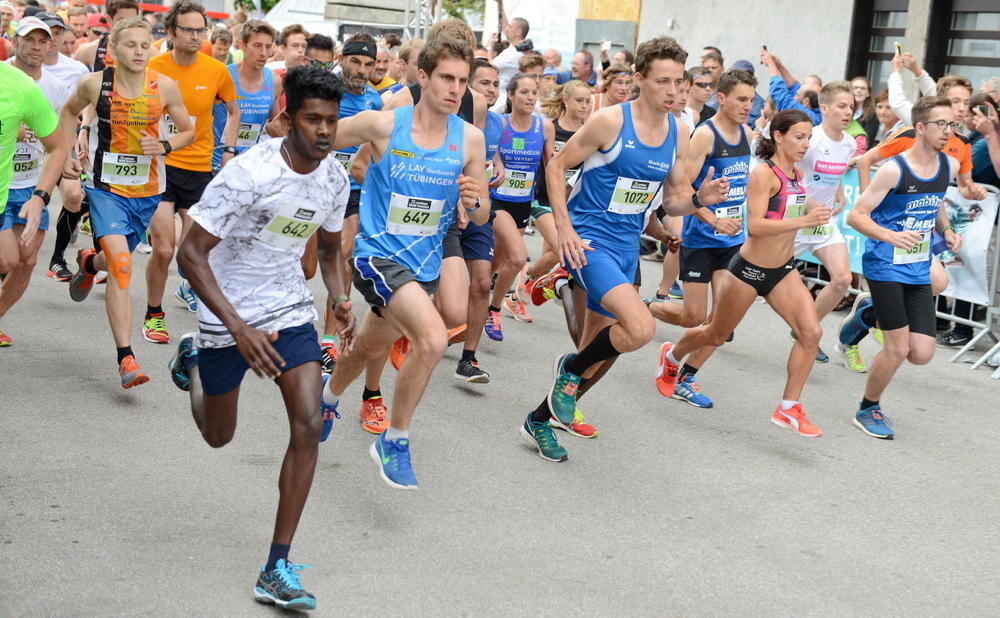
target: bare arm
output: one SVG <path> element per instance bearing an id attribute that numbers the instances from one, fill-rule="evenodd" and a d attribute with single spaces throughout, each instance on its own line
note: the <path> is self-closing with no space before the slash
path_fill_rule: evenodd
<path id="1" fill-rule="evenodd" d="M 225 103 L 227 113 L 227 117 L 222 136 L 222 141 L 223 147 L 235 146 L 238 138 L 240 118 L 240 110 L 236 98 Z M 231 153 L 223 152 L 221 160 L 220 167 L 224 167 L 235 155 Z"/>
<path id="2" fill-rule="evenodd" d="M 333 310 L 339 324 L 343 325 L 338 331 L 344 349 L 348 352 L 353 348 L 355 331 L 355 318 L 351 311 L 352 305 L 350 300 L 336 300 L 347 296 L 346 274 L 343 267 L 344 261 L 341 255 L 341 232 L 328 232 L 321 228 L 317 231 L 319 264 L 324 284 L 330 298 L 334 299 Z"/>
<path id="3" fill-rule="evenodd" d="M 350 175 L 353 180 L 359 184 L 363 184 L 365 179 L 366 173 L 371 161 L 371 151 L 370 147 L 367 143 L 360 146 L 351 164 L 350 171 Z"/>
<path id="4" fill-rule="evenodd" d="M 488 202 L 481 202 L 481 197 L 484 185 L 483 178 L 483 171 L 485 167 L 485 140 L 482 131 L 466 123 L 464 137 L 464 150 L 466 158 L 462 176 L 458 180 L 460 193 L 459 208 L 459 215 L 460 221 L 466 218 L 479 225 L 485 224 L 488 220 L 490 210 Z"/>
<path id="5" fill-rule="evenodd" d="M 168 140 L 172 150 L 180 149 L 193 143 L 195 138 L 195 128 L 184 105 L 177 83 L 165 76 L 161 76 L 160 86 L 161 96 L 165 111 L 170 114 L 179 132 Z M 157 152 L 147 154 L 163 154 L 162 147 Z"/>
<path id="6" fill-rule="evenodd" d="M 891 162 L 882 166 L 876 173 L 867 189 L 860 196 L 847 217 L 847 223 L 860 233 L 869 238 L 891 244 L 904 249 L 911 249 L 922 240 L 922 234 L 917 231 L 893 231 L 879 225 L 872 219 L 871 214 L 881 203 L 887 194 L 895 187 L 899 180 L 900 170 L 896 162 Z"/>
<path id="7" fill-rule="evenodd" d="M 878 148 L 873 148 L 857 159 L 856 165 L 858 173 L 859 188 L 862 193 L 867 189 L 871 181 L 871 168 L 876 164 L 882 161 L 883 158 Z"/>
<path id="8" fill-rule="evenodd" d="M 724 176 L 713 178 L 715 169 L 710 167 L 697 192 L 693 189 L 690 178 L 684 165 L 675 164 L 667 176 L 663 192 L 663 209 L 669 216 L 678 216 L 691 214 L 698 210 L 703 210 L 696 205 L 693 198 L 696 192 L 701 205 L 706 206 L 724 201 L 728 195 L 729 186 L 728 179 Z M 689 143 L 689 137 L 685 131 L 678 131 L 676 161 L 686 161 L 688 157 Z"/>
<path id="9" fill-rule="evenodd" d="M 338 120 L 336 135 L 333 146 L 333 150 L 342 150 L 368 142 L 374 142 L 378 140 L 387 140 L 391 132 L 394 112 L 368 110 L 361 112 L 354 116 Z M 380 158 L 381 152 L 377 144 L 373 144 L 372 153 Z"/>
<path id="10" fill-rule="evenodd" d="M 747 192 L 748 216 L 747 222 L 748 234 L 757 237 L 785 234 L 799 229 L 824 225 L 829 222 L 832 211 L 828 206 L 815 203 L 805 216 L 776 220 L 766 218 L 768 201 L 781 190 L 781 183 L 768 165 L 762 164 L 753 169 L 748 181 Z"/>

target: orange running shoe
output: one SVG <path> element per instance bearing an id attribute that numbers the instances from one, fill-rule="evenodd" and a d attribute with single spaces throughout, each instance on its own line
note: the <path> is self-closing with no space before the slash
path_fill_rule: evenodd
<path id="1" fill-rule="evenodd" d="M 672 397 L 674 393 L 679 369 L 678 366 L 670 362 L 667 358 L 667 353 L 672 349 L 674 344 L 666 342 L 659 348 L 659 359 L 658 369 L 654 379 L 657 388 L 660 394 L 665 397 Z"/>
<path id="2" fill-rule="evenodd" d="M 781 427 L 786 427 L 792 430 L 798 434 L 805 437 L 821 437 L 823 434 L 822 430 L 812 424 L 807 418 L 804 412 L 801 404 L 797 403 L 791 408 L 787 410 L 781 410 L 780 404 L 776 409 L 771 418 L 771 422 Z"/>
<path id="3" fill-rule="evenodd" d="M 120 367 L 120 376 L 123 389 L 128 389 L 145 383 L 149 381 L 149 377 L 142 372 L 133 355 L 130 355 L 121 360 Z"/>
<path id="4" fill-rule="evenodd" d="M 517 299 L 529 299 L 531 296 L 531 290 L 534 284 L 534 282 L 528 273 L 529 264 L 527 262 L 518 273 L 515 279 L 515 291 Z"/>
<path id="5" fill-rule="evenodd" d="M 588 439 L 597 437 L 598 431 L 595 427 L 585 422 L 582 411 L 576 407 L 574 414 L 572 423 L 568 426 L 562 423 L 554 415 L 550 418 L 549 423 L 551 427 L 563 430 L 575 436 Z"/>
<path id="6" fill-rule="evenodd" d="M 322 365 L 322 371 L 328 374 L 332 374 L 335 368 L 338 352 L 336 345 L 332 343 L 321 344 L 322 357 L 321 361 Z"/>
<path id="7" fill-rule="evenodd" d="M 390 360 L 394 368 L 398 371 L 404 362 L 409 351 L 409 343 L 407 337 L 400 337 L 392 346 L 390 350 Z"/>
<path id="8" fill-rule="evenodd" d="M 504 299 L 503 306 L 513 317 L 517 321 L 525 323 L 532 323 L 533 319 L 526 311 L 524 303 L 513 295 L 507 295 Z"/>
<path id="9" fill-rule="evenodd" d="M 388 426 L 387 415 L 387 409 L 384 404 L 381 395 L 370 399 L 362 400 L 359 413 L 362 430 L 374 434 L 380 434 L 384 432 Z"/>
<path id="10" fill-rule="evenodd" d="M 12 345 L 12 339 L 1 330 L 0 331 L 0 347 L 7 347 Z"/>
<path id="11" fill-rule="evenodd" d="M 457 343 L 464 342 L 467 329 L 466 323 L 459 326 L 448 330 L 448 344 L 451 345 Z"/>
<path id="12" fill-rule="evenodd" d="M 557 266 L 555 269 L 535 280 L 530 289 L 530 297 L 532 302 L 535 306 L 539 306 L 543 304 L 548 300 L 556 298 L 555 288 L 557 281 L 569 279 L 569 273 L 561 266 Z"/>

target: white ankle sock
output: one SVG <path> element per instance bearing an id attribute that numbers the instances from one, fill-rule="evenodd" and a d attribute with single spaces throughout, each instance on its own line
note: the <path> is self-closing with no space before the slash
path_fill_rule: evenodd
<path id="1" fill-rule="evenodd" d="M 401 439 L 408 439 L 408 430 L 399 430 L 394 428 L 390 426 L 386 430 L 384 436 L 384 440 L 397 441 Z"/>
<path id="2" fill-rule="evenodd" d="M 666 356 L 667 360 L 673 364 L 678 366 L 682 363 L 675 358 L 673 354 L 673 348 L 674 350 L 673 346 L 667 353 Z"/>
<path id="3" fill-rule="evenodd" d="M 794 406 L 799 403 L 798 401 L 788 400 L 781 399 L 780 403 L 781 411 L 786 411 L 790 409 Z"/>
<path id="4" fill-rule="evenodd" d="M 322 397 L 323 403 L 329 405 L 333 405 L 337 404 L 339 400 L 339 396 L 333 394 L 330 388 L 330 382 L 332 382 L 332 377 L 323 388 L 322 391 Z"/>

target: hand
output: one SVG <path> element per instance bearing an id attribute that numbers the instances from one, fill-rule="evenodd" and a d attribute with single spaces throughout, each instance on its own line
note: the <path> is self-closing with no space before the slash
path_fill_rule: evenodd
<path id="1" fill-rule="evenodd" d="M 333 312 L 338 323 L 343 325 L 338 331 L 342 347 L 342 351 L 349 354 L 353 349 L 356 339 L 356 323 L 355 318 L 352 312 L 352 301 L 343 301 L 335 305 Z"/>
<path id="2" fill-rule="evenodd" d="M 85 166 L 89 158 L 89 135 L 90 131 L 82 130 L 78 134 L 75 146 L 77 157 L 81 164 L 81 165 Z"/>
<path id="3" fill-rule="evenodd" d="M 761 51 L 760 60 L 761 64 L 765 65 L 775 73 L 779 72 L 778 71 L 779 63 L 777 57 L 770 53 L 769 51 L 762 49 Z"/>
<path id="4" fill-rule="evenodd" d="M 848 161 L 847 166 L 848 169 L 852 169 L 856 167 L 857 163 L 857 162 L 860 157 L 853 157 Z"/>
<path id="5" fill-rule="evenodd" d="M 903 63 L 900 54 L 895 54 L 891 60 L 893 72 L 897 73 L 901 71 Z"/>
<path id="6" fill-rule="evenodd" d="M 560 257 L 563 264 L 570 269 L 578 269 L 587 264 L 585 252 L 593 249 L 581 239 L 569 224 L 564 228 L 558 229 L 558 240 Z"/>
<path id="7" fill-rule="evenodd" d="M 23 204 L 18 214 L 18 217 L 26 220 L 20 239 L 20 244 L 25 247 L 30 247 L 37 231 L 41 216 L 41 213 L 45 205 L 40 197 L 33 195 L 30 199 Z"/>
<path id="8" fill-rule="evenodd" d="M 800 220 L 801 228 L 810 228 L 819 227 L 828 224 L 833 214 L 833 210 L 828 206 L 821 204 L 817 204 L 806 213 Z"/>
<path id="9" fill-rule="evenodd" d="M 713 180 L 715 170 L 714 166 L 710 166 L 702 183 L 697 192 L 699 200 L 702 205 L 709 205 L 718 203 L 724 201 L 728 198 L 729 188 L 729 181 L 727 177 L 723 176 Z"/>
<path id="10" fill-rule="evenodd" d="M 906 52 L 901 55 L 901 62 L 903 67 L 911 71 L 915 76 L 919 76 L 923 72 L 912 53 Z"/>
<path id="11" fill-rule="evenodd" d="M 768 119 L 762 114 L 755 120 L 754 125 L 756 130 L 761 131 L 766 127 L 768 123 Z"/>
<path id="12" fill-rule="evenodd" d="M 261 378 L 267 378 L 275 379 L 281 375 L 281 369 L 286 363 L 270 343 L 278 339 L 278 331 L 269 333 L 244 325 L 243 328 L 233 333 L 238 350 L 251 369 Z"/>
<path id="13" fill-rule="evenodd" d="M 717 218 L 712 228 L 717 232 L 729 236 L 735 236 L 742 232 L 743 228 L 742 222 L 743 222 L 742 218 Z"/>
<path id="14" fill-rule="evenodd" d="M 846 197 L 842 185 L 838 188 L 833 204 L 833 215 L 835 216 L 839 214 L 843 210 L 846 205 Z"/>
<path id="15" fill-rule="evenodd" d="M 67 179 L 74 180 L 79 178 L 82 173 L 83 168 L 79 161 L 78 161 L 72 157 L 68 157 L 63 172 L 62 177 Z"/>
<path id="16" fill-rule="evenodd" d="M 949 249 L 953 253 L 957 253 L 960 249 L 962 245 L 962 236 L 949 229 L 944 232 L 944 237 Z"/>
<path id="17" fill-rule="evenodd" d="M 480 190 L 479 179 L 464 175 L 459 176 L 458 180 L 459 196 L 459 204 L 463 210 L 473 209 L 475 207 L 480 195 Z"/>
<path id="18" fill-rule="evenodd" d="M 912 230 L 904 230 L 902 231 L 890 232 L 890 236 L 888 242 L 895 247 L 907 250 L 911 250 L 923 240 L 924 236 L 921 232 Z"/>
<path id="19" fill-rule="evenodd" d="M 151 136 L 145 131 L 140 131 L 140 147 L 144 155 L 153 156 L 161 156 L 165 154 L 165 149 L 158 138 Z"/>
<path id="20" fill-rule="evenodd" d="M 220 168 L 225 167 L 226 164 L 233 159 L 235 155 L 228 152 L 224 152 L 221 157 Z"/>
<path id="21" fill-rule="evenodd" d="M 971 120 L 971 128 L 986 137 L 994 133 L 998 132 L 998 126 L 997 111 L 992 105 L 988 105 L 989 116 L 983 114 L 978 105 L 973 110 L 973 117 Z"/>
<path id="22" fill-rule="evenodd" d="M 974 183 L 962 184 L 959 185 L 959 192 L 962 197 L 968 200 L 982 200 L 987 197 L 988 193 L 982 185 L 972 182 Z"/>
<path id="23" fill-rule="evenodd" d="M 489 181 L 488 188 L 495 188 L 500 186 L 503 182 L 505 173 L 505 169 L 498 156 L 494 163 L 494 177 Z"/>

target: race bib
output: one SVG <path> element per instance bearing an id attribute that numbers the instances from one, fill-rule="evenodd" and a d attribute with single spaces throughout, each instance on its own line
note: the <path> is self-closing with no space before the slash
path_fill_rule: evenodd
<path id="1" fill-rule="evenodd" d="M 535 172 L 515 170 L 509 169 L 505 169 L 504 179 L 502 183 L 496 190 L 497 194 L 508 197 L 527 197 L 532 195 L 534 182 Z"/>
<path id="2" fill-rule="evenodd" d="M 171 117 L 168 114 L 163 117 L 165 125 L 165 128 L 168 139 L 178 134 L 179 130 Z M 196 126 L 196 116 L 190 116 L 189 118 L 191 123 L 193 127 Z"/>
<path id="3" fill-rule="evenodd" d="M 832 235 L 834 229 L 832 224 L 828 224 L 810 228 L 804 228 L 800 231 L 803 236 L 816 237 L 826 237 Z"/>
<path id="4" fill-rule="evenodd" d="M 440 199 L 430 199 L 401 195 L 394 192 L 391 195 L 386 225 L 386 231 L 393 235 L 431 236 L 437 233 L 439 224 L 445 201 Z"/>
<path id="5" fill-rule="evenodd" d="M 801 217 L 805 211 L 807 199 L 807 194 L 792 194 L 787 196 L 786 201 L 783 219 L 788 219 Z"/>
<path id="6" fill-rule="evenodd" d="M 152 156 L 142 155 L 105 152 L 103 156 L 100 179 L 103 183 L 124 186 L 135 186 L 147 184 L 149 179 L 149 173 Z"/>
<path id="7" fill-rule="evenodd" d="M 929 261 L 930 253 L 931 236 L 930 232 L 924 232 L 921 241 L 910 249 L 905 249 L 894 247 L 893 258 L 893 264 L 905 264 Z"/>
<path id="8" fill-rule="evenodd" d="M 12 162 L 13 174 L 12 181 L 17 182 L 29 181 L 37 177 L 40 164 L 41 156 L 37 149 L 31 147 L 26 144 L 19 143 L 16 148 Z"/>
<path id="9" fill-rule="evenodd" d="M 728 206 L 716 208 L 714 212 L 717 219 L 741 219 L 743 216 L 743 209 L 742 205 L 736 205 L 734 206 Z M 714 231 L 714 236 L 729 236 L 718 231 Z"/>
<path id="10" fill-rule="evenodd" d="M 333 153 L 336 160 L 343 165 L 345 171 L 349 172 L 357 152 L 340 152 L 338 151 Z"/>
<path id="11" fill-rule="evenodd" d="M 618 177 L 609 205 L 608 210 L 617 214 L 629 215 L 640 214 L 644 212 L 661 186 L 661 182 Z"/>
<path id="12" fill-rule="evenodd" d="M 316 231 L 320 224 L 321 212 L 311 207 L 288 203 L 280 207 L 271 219 L 257 235 L 258 239 L 273 246 L 286 249 L 298 249 L 304 247 L 310 236 Z"/>
<path id="13" fill-rule="evenodd" d="M 485 179 L 488 184 L 493 178 L 494 170 L 494 165 L 491 161 L 486 164 L 485 173 Z"/>
<path id="14" fill-rule="evenodd" d="M 239 126 L 238 138 L 236 143 L 236 147 L 241 148 L 248 148 L 256 144 L 259 140 L 263 127 L 261 123 L 243 123 L 241 122 Z"/>

